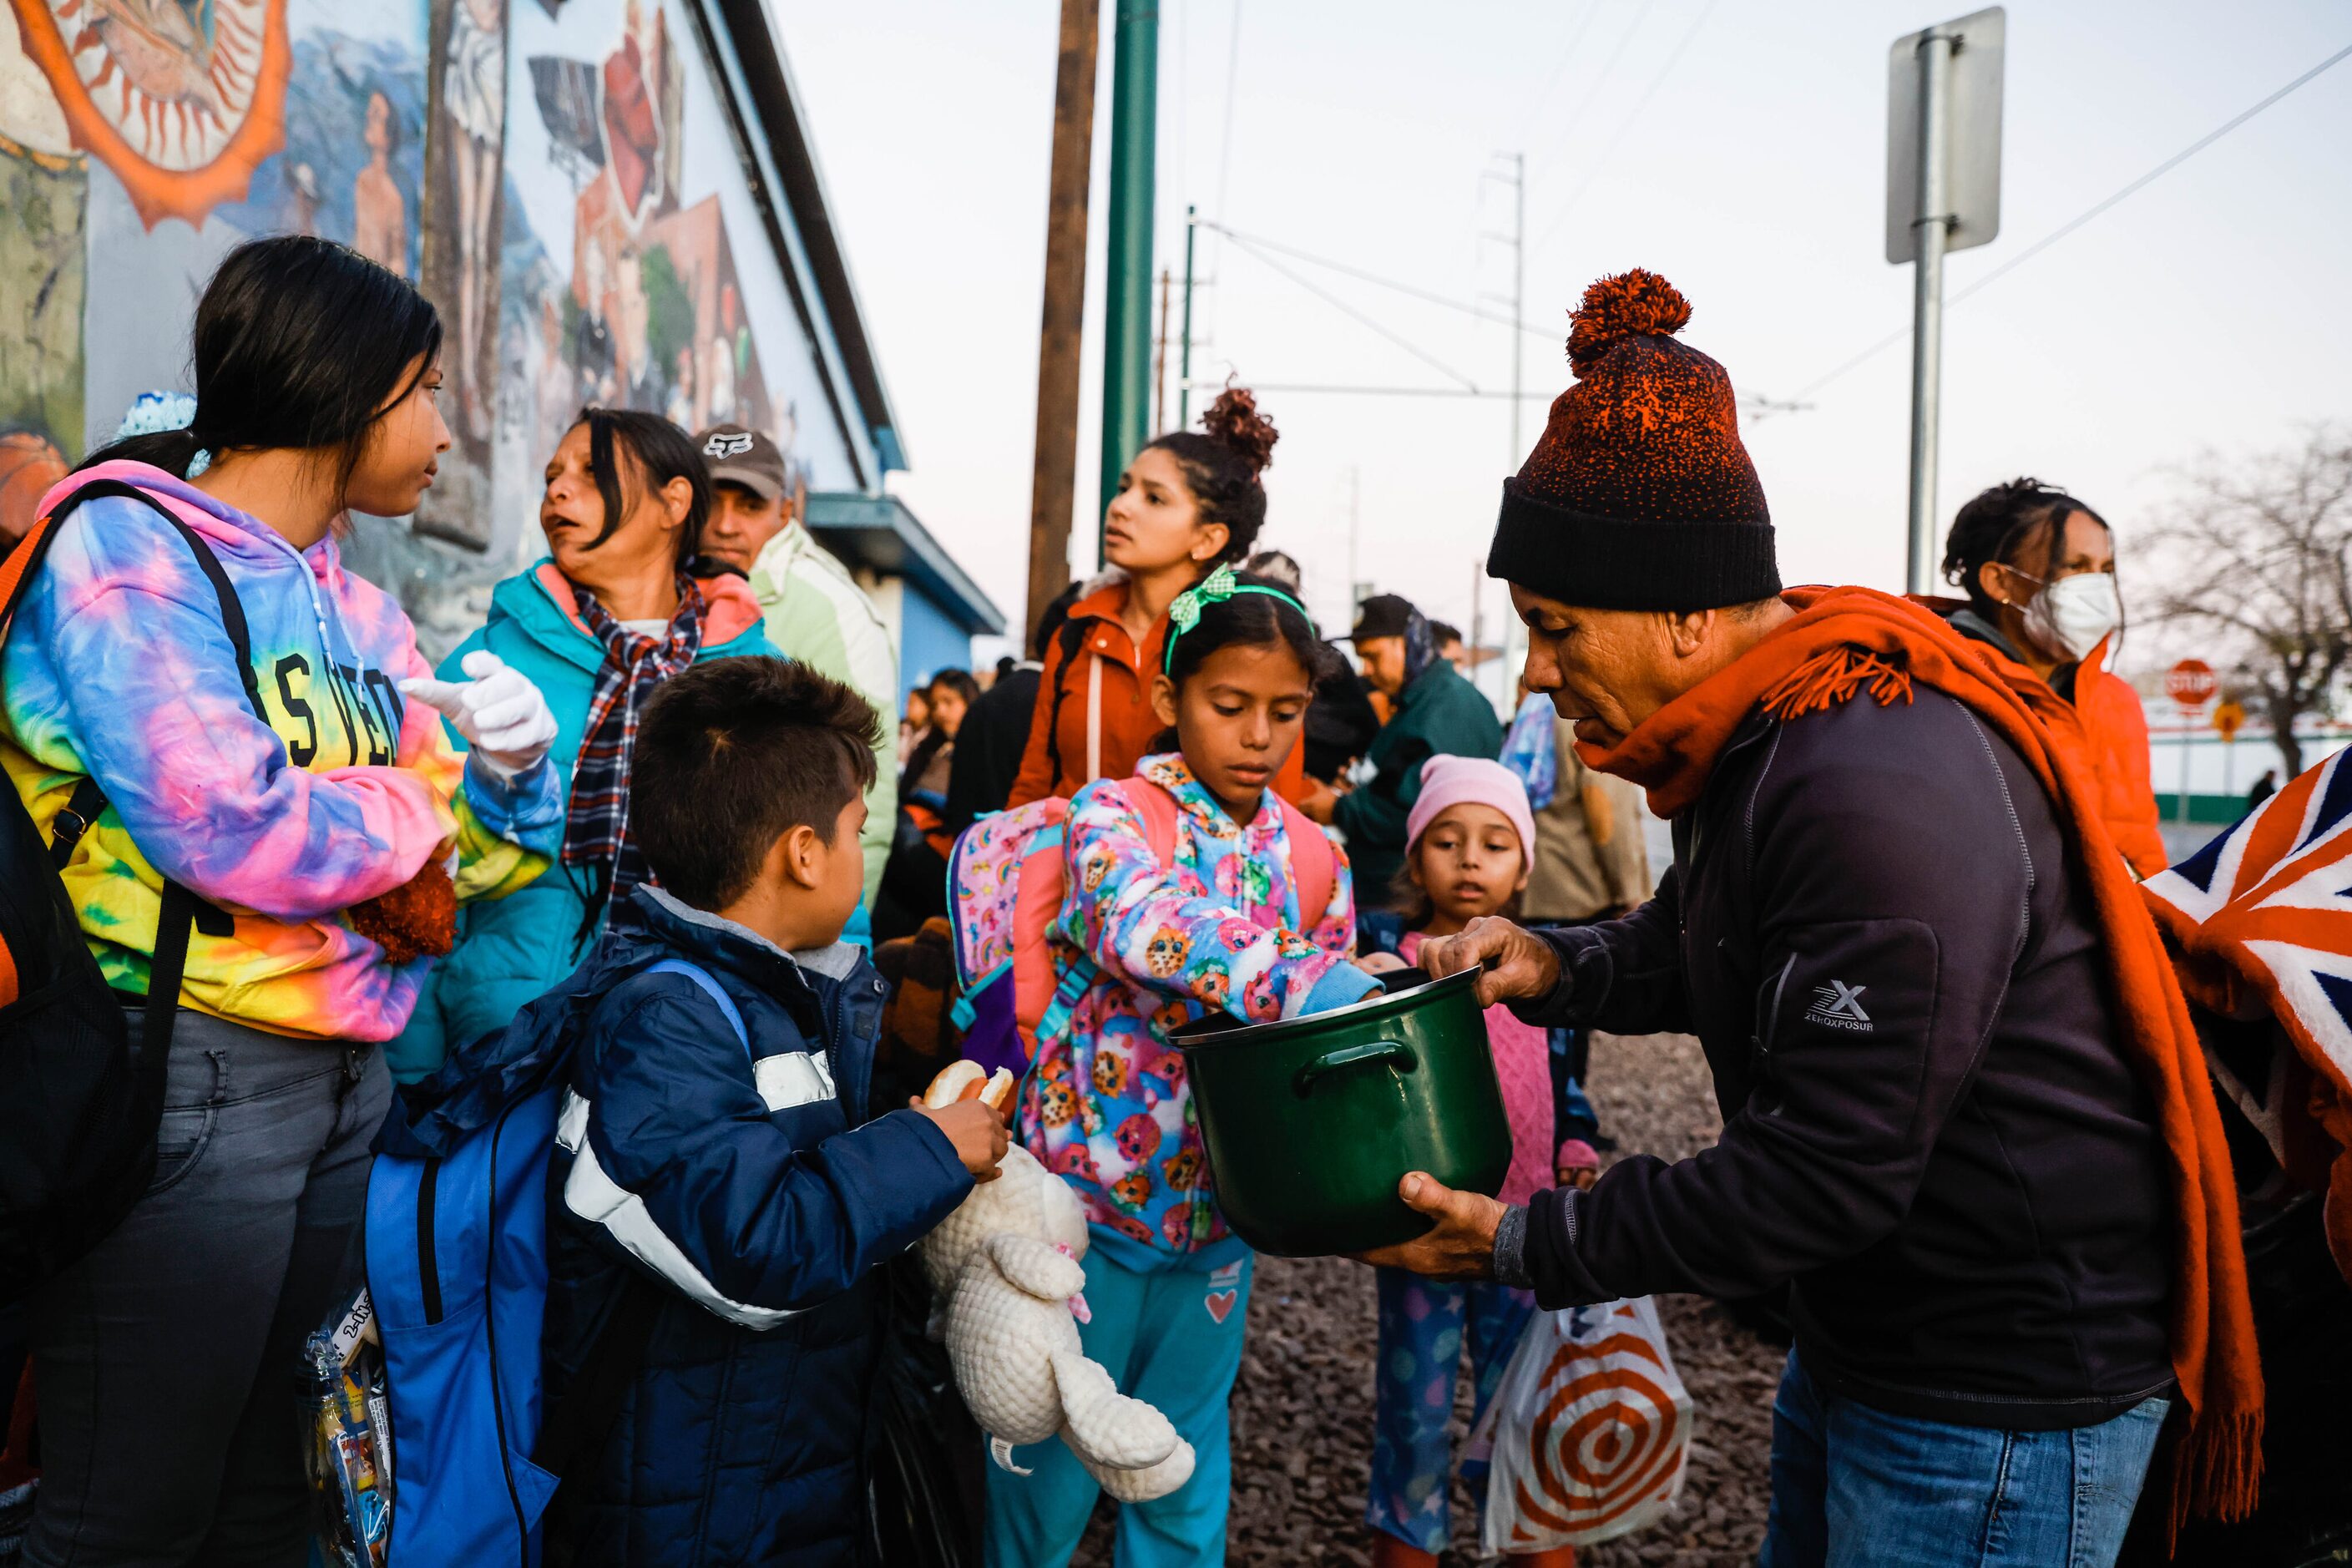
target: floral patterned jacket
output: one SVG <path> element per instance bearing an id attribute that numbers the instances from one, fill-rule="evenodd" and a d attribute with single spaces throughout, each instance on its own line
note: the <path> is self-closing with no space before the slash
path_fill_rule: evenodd
<path id="1" fill-rule="evenodd" d="M 1066 1035 L 1043 1042 L 1024 1098 L 1021 1126 L 1027 1147 L 1077 1191 L 1094 1224 L 1155 1247 L 1184 1254 L 1223 1238 L 1181 1052 L 1167 1042 L 1167 1033 L 1219 1008 L 1253 1022 L 1289 1017 L 1353 1000 L 1373 984 L 1349 959 L 1355 938 L 1354 898 L 1347 860 L 1336 846 L 1328 905 L 1312 912 L 1299 910 L 1286 815 L 1270 795 L 1246 826 L 1233 822 L 1175 752 L 1143 758 L 1137 777 L 1166 789 L 1181 805 L 1172 867 L 1159 862 L 1130 798 L 1136 780 L 1097 780 L 1074 797 L 1067 827 L 1068 891 L 1054 934 L 1056 944 L 1090 957 L 1101 971 L 1076 1005 Z"/>

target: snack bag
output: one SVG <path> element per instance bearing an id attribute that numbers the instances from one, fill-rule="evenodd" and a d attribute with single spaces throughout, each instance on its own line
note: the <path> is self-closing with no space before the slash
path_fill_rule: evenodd
<path id="1" fill-rule="evenodd" d="M 312 1491 L 318 1555 L 331 1568 L 383 1568 L 391 1518 L 392 1472 L 388 1399 L 383 1354 L 374 1331 L 372 1302 L 363 1288 L 340 1319 L 310 1335 L 304 1345 L 305 1399 L 309 1440 L 305 1456 Z"/>
<path id="2" fill-rule="evenodd" d="M 1487 1554 L 1521 1553 L 1604 1542 L 1645 1527 L 1664 1514 L 1681 1491 L 1693 1430 L 1692 1402 L 1675 1369 L 1653 1301 L 1647 1297 L 1538 1313 L 1528 1322 L 1472 1447 L 1488 1438 L 1492 1452 L 1481 1544 Z"/>

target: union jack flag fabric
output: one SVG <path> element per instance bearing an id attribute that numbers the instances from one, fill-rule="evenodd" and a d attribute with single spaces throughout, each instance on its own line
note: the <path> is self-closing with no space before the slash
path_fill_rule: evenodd
<path id="1" fill-rule="evenodd" d="M 2352 752 L 2347 750 L 2307 771 L 2196 854 L 2143 884 L 2143 892 L 2175 949 L 2183 989 L 2192 1001 L 2223 1018 L 2259 1017 L 2266 1008 L 2310 1073 L 2289 1079 L 2274 1072 L 2265 1086 L 2245 1082 L 2209 1044 L 2208 1058 L 2220 1086 L 2263 1131 L 2284 1165 L 2294 1166 L 2293 1147 L 2315 1121 L 2333 1145 L 2326 1228 L 2338 1266 L 2352 1277 Z"/>

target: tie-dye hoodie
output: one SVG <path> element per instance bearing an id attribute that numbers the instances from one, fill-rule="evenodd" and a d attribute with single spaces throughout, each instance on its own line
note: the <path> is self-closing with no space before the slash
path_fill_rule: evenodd
<path id="1" fill-rule="evenodd" d="M 1248 825 L 1235 824 L 1175 752 L 1144 757 L 1133 780 L 1097 780 L 1073 797 L 1067 828 L 1068 889 L 1054 939 L 1087 955 L 1102 971 L 1076 1004 L 1066 1036 L 1044 1044 L 1024 1096 L 1021 1125 L 1027 1147 L 1077 1190 L 1096 1227 L 1162 1252 L 1192 1253 L 1223 1239 L 1181 1050 L 1167 1043 L 1167 1032 L 1220 1008 L 1252 1022 L 1293 1017 L 1354 1002 L 1374 987 L 1372 977 L 1352 964 L 1356 910 L 1347 857 L 1334 845 L 1334 883 L 1325 908 L 1302 911 L 1292 869 L 1288 816 L 1270 795 Z M 1180 804 L 1172 867 L 1160 865 L 1129 792 L 1158 784 Z"/>
<path id="2" fill-rule="evenodd" d="M 560 843 L 563 807 L 554 770 L 542 765 L 502 785 L 451 751 L 437 712 L 398 693 L 398 680 L 432 673 L 395 599 L 344 570 L 331 536 L 301 552 L 268 526 L 149 466 L 117 461 L 69 477 L 42 499 L 44 513 L 81 484 L 107 478 L 135 484 L 162 500 L 213 548 L 246 615 L 268 730 L 252 716 L 214 592 L 185 540 L 143 504 L 102 497 L 77 510 L 59 531 L 0 649 L 0 763 L 45 836 L 82 775 L 95 776 L 109 804 L 62 873 L 91 950 L 117 990 L 143 994 L 165 876 L 234 914 L 233 936 L 191 936 L 182 1002 L 199 1010 L 290 1036 L 367 1041 L 388 1039 L 404 1023 L 432 960 L 395 966 L 341 919 L 341 911 L 408 882 L 428 860 L 456 853 L 459 899 L 505 892 L 537 875 Z"/>

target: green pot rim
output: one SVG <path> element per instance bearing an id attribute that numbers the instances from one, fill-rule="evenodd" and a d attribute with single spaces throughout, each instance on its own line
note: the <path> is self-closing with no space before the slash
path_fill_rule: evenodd
<path id="1" fill-rule="evenodd" d="M 1203 1029 L 1217 1014 L 1169 1032 L 1168 1040 L 1186 1053 L 1242 1045 L 1256 1047 L 1290 1035 L 1319 1031 L 1334 1024 L 1351 1024 L 1404 1016 L 1451 996 L 1460 990 L 1474 988 L 1481 970 L 1475 966 L 1395 992 L 1376 991 L 1343 1007 L 1294 1018 Z"/>

